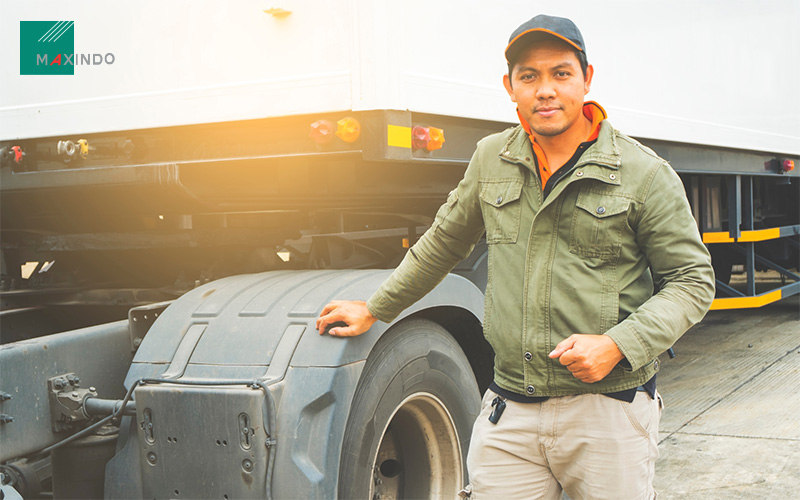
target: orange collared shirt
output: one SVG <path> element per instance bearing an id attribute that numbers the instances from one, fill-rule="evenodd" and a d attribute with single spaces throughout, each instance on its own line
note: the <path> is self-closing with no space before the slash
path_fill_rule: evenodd
<path id="1" fill-rule="evenodd" d="M 530 126 L 524 118 L 517 111 L 522 127 L 527 133 L 531 141 L 532 147 L 536 157 L 543 190 L 553 171 L 549 165 L 545 154 L 542 148 L 536 141 L 530 130 Z M 583 142 L 588 142 L 596 140 L 599 133 L 600 123 L 607 118 L 607 113 L 599 104 L 593 101 L 586 101 L 583 107 L 583 113 L 586 118 L 592 121 L 592 128 L 588 138 Z"/>

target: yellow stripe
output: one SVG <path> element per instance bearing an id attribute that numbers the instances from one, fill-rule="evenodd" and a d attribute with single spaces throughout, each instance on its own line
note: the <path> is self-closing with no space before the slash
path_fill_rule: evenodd
<path id="1" fill-rule="evenodd" d="M 758 230 L 750 231 L 742 231 L 741 237 L 737 240 L 740 242 L 752 242 L 761 241 L 780 238 L 780 228 L 771 228 L 769 229 Z"/>
<path id="2" fill-rule="evenodd" d="M 752 308 L 757 308 L 779 300 L 783 297 L 781 289 L 751 297 L 718 298 L 713 301 L 710 310 L 716 310 Z"/>
<path id="3" fill-rule="evenodd" d="M 713 243 L 730 243 L 735 241 L 742 242 L 755 242 L 781 238 L 780 237 L 780 228 L 770 228 L 770 229 L 743 231 L 741 232 L 741 236 L 736 240 L 730 237 L 729 232 L 711 232 L 703 233 L 702 237 L 704 243 L 712 244 Z"/>
<path id="4" fill-rule="evenodd" d="M 702 237 L 703 243 L 727 243 L 734 242 L 734 239 L 730 237 L 728 232 L 709 232 L 707 233 L 703 233 Z"/>
<path id="5" fill-rule="evenodd" d="M 387 134 L 387 142 L 389 146 L 408 148 L 412 148 L 411 135 L 411 128 L 402 126 L 388 125 Z"/>

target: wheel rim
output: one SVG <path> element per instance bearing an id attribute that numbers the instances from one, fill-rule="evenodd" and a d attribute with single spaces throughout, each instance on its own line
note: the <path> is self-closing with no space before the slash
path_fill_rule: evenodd
<path id="1" fill-rule="evenodd" d="M 431 393 L 415 393 L 407 398 L 396 408 L 381 437 L 373 466 L 373 479 L 370 496 L 373 500 L 391 500 L 405 498 L 425 498 L 429 499 L 454 498 L 462 487 L 462 474 L 463 466 L 460 445 L 454 421 L 444 404 Z"/>

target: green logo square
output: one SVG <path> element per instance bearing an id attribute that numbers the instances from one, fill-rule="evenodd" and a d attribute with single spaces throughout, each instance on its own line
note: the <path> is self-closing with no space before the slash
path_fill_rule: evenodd
<path id="1" fill-rule="evenodd" d="M 20 21 L 20 75 L 74 75 L 75 59 L 74 51 L 74 21 Z"/>

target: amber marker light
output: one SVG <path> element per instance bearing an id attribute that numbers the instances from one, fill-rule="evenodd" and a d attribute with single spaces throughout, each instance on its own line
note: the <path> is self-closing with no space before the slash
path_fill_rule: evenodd
<path id="1" fill-rule="evenodd" d="M 320 145 L 325 145 L 330 143 L 334 137 L 334 126 L 329 120 L 320 120 L 311 124 L 310 129 L 309 137 L 311 137 L 314 142 Z"/>
<path id="2" fill-rule="evenodd" d="M 427 151 L 432 151 L 437 150 L 442 148 L 445 141 L 443 129 L 438 128 L 434 127 L 429 127 L 428 131 L 430 138 L 426 147 Z"/>
<path id="3" fill-rule="evenodd" d="M 337 121 L 337 129 L 335 135 L 345 142 L 352 143 L 358 139 L 360 135 L 360 124 L 355 118 L 347 117 Z"/>
<path id="4" fill-rule="evenodd" d="M 88 157 L 89 153 L 89 145 L 87 140 L 85 139 L 81 139 L 77 141 L 79 147 L 80 153 L 81 158 L 85 159 Z"/>

